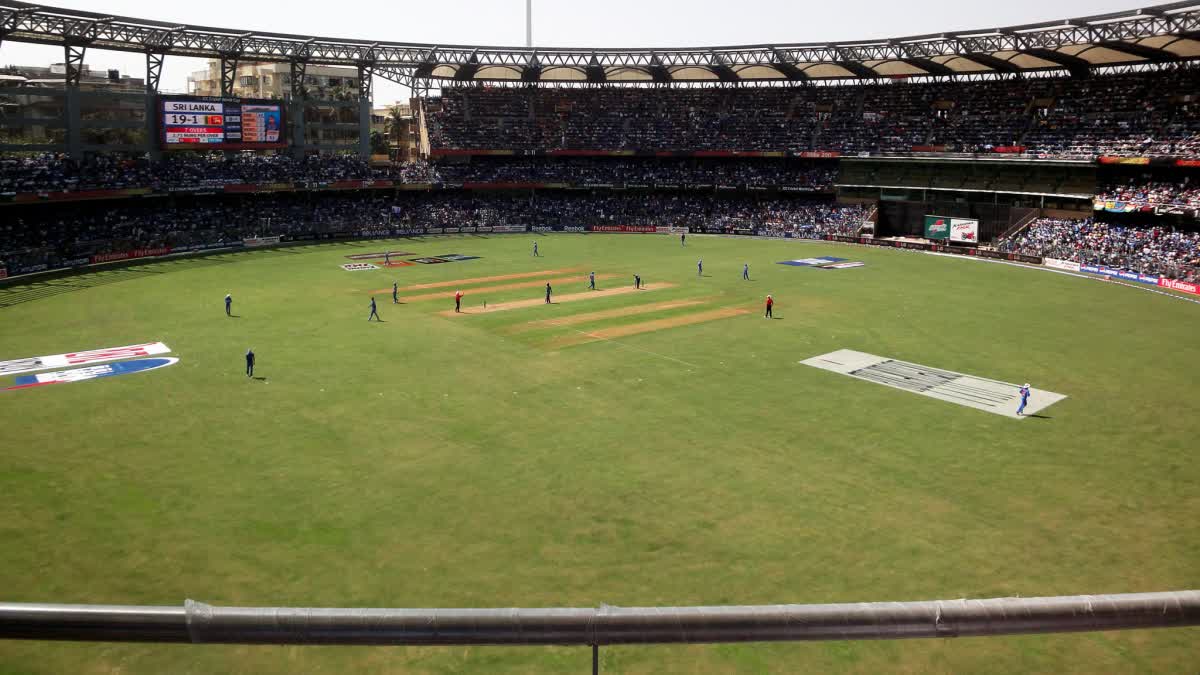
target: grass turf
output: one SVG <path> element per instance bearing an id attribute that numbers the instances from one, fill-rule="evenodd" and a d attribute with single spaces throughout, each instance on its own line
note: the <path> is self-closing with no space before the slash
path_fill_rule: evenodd
<path id="1" fill-rule="evenodd" d="M 802 603 L 1125 592 L 1200 588 L 1200 473 L 1193 456 L 1200 425 L 1200 307 L 1136 290 L 969 260 L 811 243 L 691 237 L 685 249 L 672 237 L 620 235 L 540 236 L 542 258 L 529 257 L 530 237 L 435 238 L 304 247 L 144 265 L 0 292 L 0 360 L 164 340 L 181 363 L 152 373 L 0 393 L 0 590 L 7 601 L 179 604 L 186 596 L 215 604 L 329 606 L 556 606 Z M 604 672 L 1164 672 L 1195 667 L 1197 629 L 938 641 L 603 648 Z M 0 642 L 0 672 L 584 672 L 591 657 L 586 649 L 210 647 Z M 808 368 L 797 361 L 843 347 L 1068 394 L 1041 419 L 1017 421 Z M 463 317 L 442 317 L 452 299 L 392 306 L 389 294 L 376 295 L 385 323 L 367 323 L 367 290 L 458 279 L 577 268 L 615 275 L 599 288 L 643 282 L 676 284 L 654 291 Z M 554 345 L 565 335 L 724 308 L 745 306 L 751 314 L 562 349 Z M 339 269 L 347 255 L 390 248 L 429 256 L 454 251 L 480 260 L 352 273 Z M 644 304 L 690 300 L 705 304 L 559 327 L 527 323 Z M 465 285 L 467 307 L 540 297 L 540 288 L 481 291 L 494 283 Z M 861 269 L 822 271 L 773 264 L 818 254 L 866 261 Z M 258 353 L 257 381 L 244 377 L 242 355 L 249 346 Z M 760 302 L 774 293 L 777 321 L 763 321 Z M 224 293 L 233 292 L 235 320 L 223 316 Z M 558 294 L 583 292 L 584 282 L 555 287 Z M 753 281 L 741 281 L 741 263 L 750 262 Z"/>

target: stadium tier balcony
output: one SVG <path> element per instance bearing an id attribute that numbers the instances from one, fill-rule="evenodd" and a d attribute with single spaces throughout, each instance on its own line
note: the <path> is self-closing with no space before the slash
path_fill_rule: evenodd
<path id="1" fill-rule="evenodd" d="M 511 150 L 530 152 L 579 151 L 608 152 L 773 152 L 904 153 L 916 151 L 998 152 L 1019 150 L 1038 155 L 1085 158 L 1100 155 L 1194 155 L 1200 151 L 1200 113 L 1184 92 L 1196 91 L 1200 76 L 1195 68 L 1097 76 L 1089 79 L 1035 78 L 972 82 L 889 83 L 777 88 L 652 89 L 642 88 L 567 89 L 471 86 L 445 89 L 439 105 L 430 106 L 429 127 L 434 151 Z"/>
<path id="2" fill-rule="evenodd" d="M 310 238 L 341 233 L 349 235 L 371 230 L 456 227 L 630 225 L 754 229 L 762 232 L 817 237 L 827 234 L 853 234 L 866 215 L 862 207 L 818 202 L 802 197 L 668 193 L 574 192 L 515 193 L 458 191 L 385 193 L 366 191 L 323 194 L 319 200 L 304 194 L 186 196 L 171 200 L 142 200 L 119 202 L 120 208 L 98 208 L 86 203 L 59 204 L 41 208 L 20 208 L 0 223 L 0 268 L 6 264 L 11 274 L 70 265 L 72 261 L 112 252 L 163 247 L 178 249 L 213 246 L 252 237 L 275 236 Z"/>

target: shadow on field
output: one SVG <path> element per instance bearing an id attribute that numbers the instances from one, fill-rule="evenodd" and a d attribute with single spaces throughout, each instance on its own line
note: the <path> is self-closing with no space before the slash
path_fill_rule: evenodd
<path id="1" fill-rule="evenodd" d="M 1026 417 L 1037 419 L 1046 420 L 1052 420 L 1054 417 L 1038 414 L 1032 414 L 1030 415 L 1026 415 Z"/>
<path id="2" fill-rule="evenodd" d="M 124 267 L 62 276 L 0 288 L 0 309 L 31 301 L 115 283 L 168 272 L 207 268 L 239 262 L 250 256 L 260 259 L 287 257 L 304 253 L 301 249 L 309 247 L 294 247 L 275 249 L 248 250 L 188 258 L 181 258 L 152 262 Z"/>
<path id="3" fill-rule="evenodd" d="M 0 307 L 7 307 L 39 299 L 51 297 L 67 293 L 162 273 L 154 270 L 138 267 L 103 271 L 76 276 L 33 282 L 0 289 Z"/>

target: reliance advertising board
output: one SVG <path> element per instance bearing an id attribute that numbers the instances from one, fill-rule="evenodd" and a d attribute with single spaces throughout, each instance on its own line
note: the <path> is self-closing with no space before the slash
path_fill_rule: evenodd
<path id="1" fill-rule="evenodd" d="M 1087 273 L 1100 275 L 1143 284 L 1158 286 L 1160 285 L 1160 277 L 1156 275 L 1149 275 L 1115 269 L 1105 266 L 1080 265 L 1080 271 Z"/>

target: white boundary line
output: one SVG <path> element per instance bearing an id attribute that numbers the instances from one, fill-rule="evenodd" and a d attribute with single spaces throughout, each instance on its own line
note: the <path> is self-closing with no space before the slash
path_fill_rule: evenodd
<path id="1" fill-rule="evenodd" d="M 1108 283 L 1148 292 L 1178 300 L 1200 305 L 1200 300 L 1195 299 L 1164 291 L 1156 287 L 1152 288 L 1147 285 L 1130 283 L 1081 272 L 1074 272 L 1012 261 L 999 260 L 969 256 L 961 256 L 930 251 L 917 251 L 925 254 L 954 259 L 961 259 L 1002 264 L 1031 270 L 1055 273 L 1073 277 Z"/>
<path id="2" fill-rule="evenodd" d="M 953 259 L 1002 264 L 1031 270 L 1056 273 L 1068 276 L 1113 284 L 1151 293 L 1194 304 L 1200 305 L 1200 300 L 1195 299 L 1138 284 L 1133 284 L 1117 280 L 1108 279 L 1082 272 L 1078 273 L 1018 262 L 935 252 L 884 246 L 876 246 L 847 242 L 829 241 L 821 239 L 805 239 L 762 236 L 748 237 L 736 235 L 699 234 L 695 235 L 704 237 L 783 241 L 837 245 L 898 252 L 918 253 Z"/>

